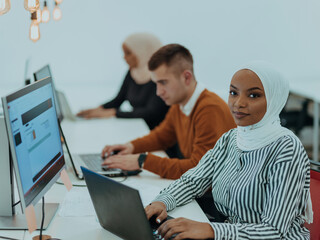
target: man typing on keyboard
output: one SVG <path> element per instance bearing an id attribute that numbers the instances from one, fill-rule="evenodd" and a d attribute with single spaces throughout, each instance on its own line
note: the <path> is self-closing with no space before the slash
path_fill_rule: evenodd
<path id="1" fill-rule="evenodd" d="M 115 150 L 120 152 L 116 155 L 106 158 L 103 164 L 111 168 L 119 168 L 125 170 L 134 170 L 143 168 L 159 175 L 164 178 L 175 179 L 179 178 L 183 173 L 197 165 L 202 156 L 210 149 L 213 148 L 216 142 L 222 134 L 235 127 L 235 124 L 227 105 L 221 98 L 214 93 L 209 91 L 195 79 L 193 68 L 193 59 L 191 54 L 188 49 L 178 44 L 170 44 L 161 48 L 153 54 L 148 64 L 152 80 L 157 84 L 157 95 L 162 98 L 165 103 L 171 107 L 163 121 L 147 135 L 125 144 L 113 145 L 106 145 L 102 151 L 102 156 L 108 155 Z M 183 156 L 175 158 L 160 157 L 147 152 L 165 150 L 177 143 Z"/>

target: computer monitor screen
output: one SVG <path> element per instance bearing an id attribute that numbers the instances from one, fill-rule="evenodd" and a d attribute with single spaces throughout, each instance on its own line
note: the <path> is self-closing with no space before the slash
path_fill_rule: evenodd
<path id="1" fill-rule="evenodd" d="M 52 77 L 51 72 L 49 65 L 47 65 L 43 67 L 42 68 L 35 72 L 34 73 L 34 80 L 37 81 L 48 77 Z"/>
<path id="2" fill-rule="evenodd" d="M 50 67 L 48 64 L 37 71 L 33 73 L 34 77 L 35 82 L 36 81 L 49 77 L 52 79 L 52 75 L 51 72 Z M 60 103 L 59 100 L 58 95 L 55 88 L 53 81 L 52 84 L 54 91 L 54 96 L 57 114 L 60 121 L 64 120 L 63 119 L 63 115 L 61 109 Z"/>
<path id="3" fill-rule="evenodd" d="M 31 204 L 35 205 L 50 187 L 54 184 L 65 164 L 56 112 L 51 78 L 49 77 L 32 84 L 14 93 L 2 98 L 4 112 L 9 141 L 20 198 L 23 208 Z"/>

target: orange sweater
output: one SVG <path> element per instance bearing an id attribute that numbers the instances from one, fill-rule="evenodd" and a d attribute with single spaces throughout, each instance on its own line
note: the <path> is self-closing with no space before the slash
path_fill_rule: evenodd
<path id="1" fill-rule="evenodd" d="M 149 152 L 151 151 L 164 150 L 178 142 L 181 152 L 186 159 L 170 158 L 163 158 L 149 153 L 144 163 L 144 168 L 165 178 L 176 179 L 180 177 L 183 173 L 197 165 L 201 158 L 208 150 L 213 148 L 215 144 L 222 134 L 235 127 L 234 121 L 227 105 L 219 96 L 205 89 L 199 97 L 189 116 L 186 116 L 180 109 L 178 104 L 172 105 L 162 123 L 147 135 L 132 141 L 134 148 L 134 153 Z"/>

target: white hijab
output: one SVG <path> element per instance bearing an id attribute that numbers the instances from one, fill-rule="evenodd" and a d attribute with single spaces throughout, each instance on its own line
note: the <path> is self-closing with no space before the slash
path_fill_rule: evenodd
<path id="1" fill-rule="evenodd" d="M 148 62 L 150 58 L 162 45 L 159 39 L 153 35 L 149 33 L 135 33 L 127 37 L 123 43 L 134 53 L 138 60 L 138 66 L 130 70 L 131 75 L 137 84 L 145 84 L 151 80 L 151 74 L 148 68 Z"/>
<path id="2" fill-rule="evenodd" d="M 267 110 L 263 118 L 258 123 L 248 126 L 243 127 L 237 126 L 237 144 L 240 149 L 244 151 L 249 151 L 261 148 L 273 142 L 283 136 L 288 135 L 294 135 L 291 131 L 281 126 L 279 115 L 286 103 L 289 93 L 289 84 L 277 71 L 268 64 L 260 61 L 256 61 L 249 64 L 242 68 L 250 70 L 256 74 L 260 79 L 263 85 L 265 93 L 267 105 Z"/>
<path id="3" fill-rule="evenodd" d="M 295 136 L 290 130 L 281 126 L 279 115 L 286 103 L 289 93 L 289 83 L 283 78 L 281 74 L 277 71 L 268 63 L 260 61 L 256 61 L 249 64 L 242 68 L 250 70 L 258 76 L 263 85 L 265 93 L 267 105 L 267 110 L 263 118 L 258 123 L 248 126 L 243 127 L 239 126 L 237 128 L 237 146 L 244 151 L 249 151 L 258 149 L 264 147 L 280 138 L 281 137 L 287 135 Z M 311 199 L 309 191 L 309 196 L 305 213 L 305 219 L 308 223 L 313 221 L 313 216 Z"/>

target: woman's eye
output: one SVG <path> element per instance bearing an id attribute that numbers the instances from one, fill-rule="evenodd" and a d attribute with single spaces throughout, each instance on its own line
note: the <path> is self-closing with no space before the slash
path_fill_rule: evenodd
<path id="1" fill-rule="evenodd" d="M 229 90 L 229 94 L 232 95 L 236 95 L 236 92 L 231 90 L 230 92 Z"/>
<path id="2" fill-rule="evenodd" d="M 252 93 L 248 96 L 251 98 L 256 98 L 260 96 L 259 94 Z"/>

